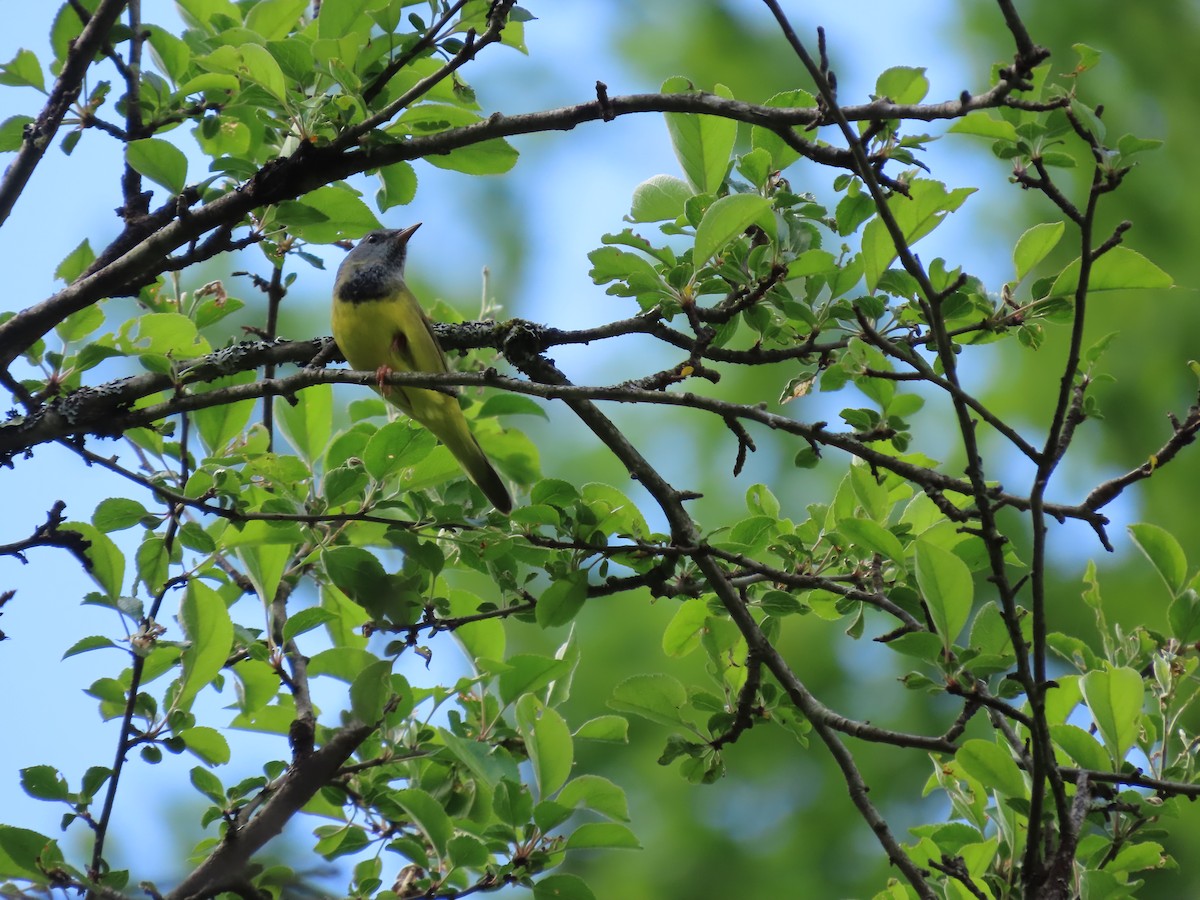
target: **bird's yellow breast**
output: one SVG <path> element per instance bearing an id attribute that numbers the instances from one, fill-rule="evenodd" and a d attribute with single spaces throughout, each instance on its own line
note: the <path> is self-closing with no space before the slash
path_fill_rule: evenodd
<path id="1" fill-rule="evenodd" d="M 388 362 L 389 349 L 395 329 L 389 307 L 395 305 L 391 300 L 378 300 L 353 302 L 335 299 L 332 316 L 333 336 L 351 368 L 362 371 L 373 371 Z"/>
<path id="2" fill-rule="evenodd" d="M 339 299 L 334 302 L 332 321 L 334 337 L 350 365 L 356 370 L 373 371 L 384 365 L 395 371 L 445 372 L 447 363 L 418 302 L 411 292 L 405 288 L 390 296 L 378 299 L 351 301 Z"/>
<path id="3" fill-rule="evenodd" d="M 332 317 L 334 337 L 351 367 L 360 371 L 376 371 L 383 368 L 396 372 L 444 373 L 449 370 L 446 359 L 416 298 L 405 286 L 390 296 L 367 300 L 335 299 Z M 385 397 L 407 414 L 420 420 L 435 419 L 448 415 L 461 419 L 457 399 L 444 392 L 409 388 L 394 387 L 384 391 Z M 438 435 L 439 428 L 430 427 Z"/>

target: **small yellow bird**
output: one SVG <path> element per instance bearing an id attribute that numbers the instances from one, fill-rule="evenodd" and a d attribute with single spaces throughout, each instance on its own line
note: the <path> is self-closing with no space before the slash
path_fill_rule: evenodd
<path id="1" fill-rule="evenodd" d="M 335 281 L 332 320 L 333 337 L 353 370 L 376 372 L 381 394 L 404 413 L 430 430 L 451 452 L 474 483 L 500 512 L 507 514 L 513 509 L 510 494 L 471 432 L 455 396 L 444 391 L 385 385 L 384 380 L 390 372 L 448 373 L 448 362 L 423 310 L 403 278 L 408 242 L 421 223 L 399 230 L 378 230 L 367 234 L 342 262 Z"/>

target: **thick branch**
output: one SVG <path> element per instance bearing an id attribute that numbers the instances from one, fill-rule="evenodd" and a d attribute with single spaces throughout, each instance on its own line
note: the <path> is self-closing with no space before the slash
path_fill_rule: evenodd
<path id="1" fill-rule="evenodd" d="M 154 230 L 121 236 L 115 243 L 126 248 L 111 260 L 44 301 L 25 309 L 0 326 L 0 368 L 6 367 L 21 353 L 69 315 L 103 298 L 133 293 L 162 273 L 164 257 L 216 228 L 237 226 L 256 208 L 294 198 L 336 180 L 398 162 L 438 155 L 493 139 L 575 128 L 579 124 L 638 113 L 671 112 L 711 114 L 777 130 L 821 124 L 823 112 L 810 108 L 775 108 L 697 92 L 662 95 L 646 94 L 615 97 L 547 111 L 507 116 L 498 114 L 474 124 L 431 135 L 342 152 L 334 148 L 317 148 L 305 142 L 289 157 L 269 163 L 244 185 L 175 219 L 175 197 L 147 218 Z M 847 119 L 912 118 L 928 120 L 958 117 L 964 110 L 1001 105 L 1004 95 L 990 91 L 964 103 L 960 100 L 934 105 L 896 105 L 881 101 L 841 110 Z M 810 159 L 833 167 L 857 169 L 852 152 L 796 137 L 795 147 Z"/>
<path id="2" fill-rule="evenodd" d="M 847 721 L 828 710 L 808 690 L 762 631 L 714 556 L 703 551 L 694 557 L 694 561 L 746 639 L 750 654 L 761 661 L 781 684 L 791 700 L 812 724 L 842 771 L 852 801 L 873 830 L 892 863 L 902 870 L 922 900 L 933 900 L 934 896 L 918 870 L 894 838 L 888 825 L 868 797 L 868 789 L 850 753 L 836 732 L 838 725 L 846 726 Z M 648 462 L 621 431 L 587 399 L 571 399 L 567 404 L 644 486 L 659 505 L 669 523 L 673 542 L 698 547 L 702 545 L 698 529 L 682 505 L 690 495 L 676 491 Z M 531 378 L 559 385 L 570 384 L 552 364 L 540 358 L 527 358 L 517 363 Z M 928 749 L 950 750 L 953 746 L 932 738 Z"/>
<path id="3" fill-rule="evenodd" d="M 377 386 L 377 374 L 337 369 L 306 369 L 285 377 L 222 388 L 206 392 L 174 394 L 162 402 L 130 409 L 134 401 L 172 387 L 169 376 L 148 373 L 95 388 L 78 390 L 30 415 L 0 425 L 0 459 L 8 461 L 42 443 L 87 433 L 115 437 L 129 429 L 148 426 L 172 415 L 243 400 L 274 396 L 292 396 L 298 391 L 322 382 Z M 751 421 L 801 438 L 810 443 L 844 451 L 877 468 L 893 472 L 931 492 L 972 494 L 972 484 L 874 449 L 855 433 L 830 431 L 821 423 L 807 424 L 761 408 L 693 394 L 639 389 L 622 385 L 596 387 L 528 382 L 488 372 L 478 373 L 393 373 L 384 380 L 390 384 L 442 388 L 456 386 L 490 387 L 547 399 L 571 400 L 600 400 L 686 407 L 729 418 Z M 240 345 L 210 356 L 180 377 L 183 382 L 204 381 L 265 363 L 267 356 L 277 362 L 311 358 L 326 344 L 322 339 L 308 342 Z M 1091 523 L 1103 516 L 1083 507 L 1047 504 L 1044 510 L 1060 520 L 1079 519 Z M 989 488 L 992 503 L 1024 511 L 1029 508 L 1029 499 Z"/>
<path id="4" fill-rule="evenodd" d="M 229 830 L 216 850 L 175 888 L 165 896 L 165 900 L 187 900 L 191 898 L 210 897 L 244 880 L 244 868 L 251 857 L 271 839 L 279 834 L 283 828 L 318 791 L 332 780 L 361 743 L 372 733 L 374 727 L 358 724 L 339 729 L 327 743 L 308 757 L 296 761 L 276 783 L 269 787 L 270 797 L 261 807 L 257 815 L 242 827 Z"/>

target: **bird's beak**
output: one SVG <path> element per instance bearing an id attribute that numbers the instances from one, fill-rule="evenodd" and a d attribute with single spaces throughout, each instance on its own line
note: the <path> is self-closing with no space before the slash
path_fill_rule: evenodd
<path id="1" fill-rule="evenodd" d="M 409 240 L 416 231 L 420 228 L 423 223 L 419 222 L 407 228 L 399 230 L 395 235 L 395 240 L 398 245 L 402 246 L 406 245 Z"/>

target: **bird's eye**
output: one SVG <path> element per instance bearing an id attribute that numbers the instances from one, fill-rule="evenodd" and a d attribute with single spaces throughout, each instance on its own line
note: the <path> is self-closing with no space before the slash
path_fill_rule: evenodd
<path id="1" fill-rule="evenodd" d="M 374 234 L 369 234 L 366 239 L 367 243 L 373 244 L 378 242 L 378 235 Z"/>

